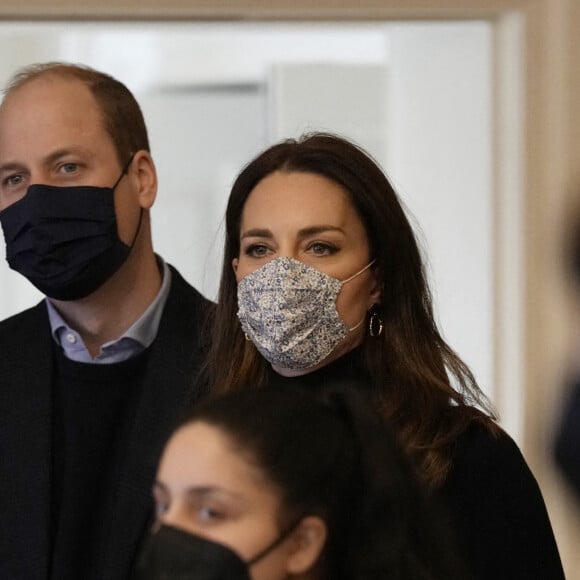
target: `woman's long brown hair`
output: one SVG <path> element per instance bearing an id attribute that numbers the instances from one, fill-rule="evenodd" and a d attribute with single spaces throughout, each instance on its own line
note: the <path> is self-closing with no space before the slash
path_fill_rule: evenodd
<path id="1" fill-rule="evenodd" d="M 363 364 L 368 376 L 370 394 L 381 414 L 391 422 L 426 483 L 433 489 L 443 482 L 451 466 L 453 443 L 473 420 L 480 422 L 492 432 L 498 432 L 491 406 L 468 367 L 444 341 L 434 320 L 432 301 L 418 244 L 401 202 L 384 173 L 368 154 L 350 142 L 334 135 L 315 133 L 298 140 L 289 140 L 270 147 L 247 165 L 234 183 L 226 211 L 226 235 L 223 267 L 217 307 L 212 324 L 212 342 L 205 369 L 211 392 L 217 393 L 242 388 L 246 385 L 263 385 L 268 381 L 269 365 L 245 337 L 237 320 L 237 285 L 231 261 L 240 253 L 240 222 L 246 200 L 259 181 L 275 171 L 310 173 L 323 176 L 343 186 L 367 231 L 376 276 L 381 285 L 381 302 L 377 308 L 385 329 L 379 337 L 365 336 L 361 348 Z"/>

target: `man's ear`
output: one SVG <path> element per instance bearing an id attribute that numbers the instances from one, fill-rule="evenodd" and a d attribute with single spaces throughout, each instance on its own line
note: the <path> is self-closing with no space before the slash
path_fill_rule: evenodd
<path id="1" fill-rule="evenodd" d="M 151 156 L 146 150 L 140 150 L 135 154 L 131 164 L 130 173 L 137 187 L 139 204 L 144 209 L 150 209 L 155 201 L 157 190 L 157 177 L 155 165 Z"/>
<path id="2" fill-rule="evenodd" d="M 316 516 L 308 516 L 303 519 L 291 536 L 291 549 L 287 561 L 287 573 L 291 575 L 297 575 L 305 573 L 316 565 L 323 551 L 327 537 L 327 528 L 325 522 L 320 518 Z"/>

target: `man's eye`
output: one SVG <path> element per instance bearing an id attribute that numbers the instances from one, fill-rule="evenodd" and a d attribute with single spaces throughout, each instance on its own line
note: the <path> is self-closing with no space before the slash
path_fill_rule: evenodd
<path id="1" fill-rule="evenodd" d="M 64 163 L 60 168 L 63 173 L 73 173 L 78 170 L 78 164 L 74 163 Z"/>
<path id="2" fill-rule="evenodd" d="M 24 179 L 25 178 L 21 175 L 17 174 L 18 175 L 13 175 L 9 176 L 5 179 L 3 183 L 6 185 L 11 186 L 17 186 L 23 183 Z"/>

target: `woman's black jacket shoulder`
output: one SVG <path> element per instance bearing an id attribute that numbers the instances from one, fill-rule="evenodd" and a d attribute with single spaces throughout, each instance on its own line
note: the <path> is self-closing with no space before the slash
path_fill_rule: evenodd
<path id="1" fill-rule="evenodd" d="M 538 485 L 515 442 L 503 431 L 498 435 L 491 434 L 482 424 L 473 423 L 462 435 L 456 443 L 451 471 L 438 494 L 452 521 L 457 533 L 457 539 L 466 561 L 477 580 L 559 580 L 564 578 L 561 562 L 544 501 Z"/>

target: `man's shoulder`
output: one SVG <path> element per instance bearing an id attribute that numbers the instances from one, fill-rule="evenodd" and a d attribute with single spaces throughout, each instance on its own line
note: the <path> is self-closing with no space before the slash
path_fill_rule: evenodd
<path id="1" fill-rule="evenodd" d="M 169 264 L 168 264 L 171 274 L 171 287 L 169 296 L 169 300 L 181 301 L 185 301 L 195 307 L 205 311 L 213 306 L 213 302 L 205 297 L 195 288 L 188 282 L 183 277 L 176 268 Z"/>
<path id="2" fill-rule="evenodd" d="M 0 321 L 0 337 L 4 336 L 8 333 L 18 331 L 19 334 L 23 329 L 35 324 L 44 319 L 48 321 L 46 306 L 44 300 L 37 304 Z"/>
<path id="3" fill-rule="evenodd" d="M 16 372 L 21 373 L 23 369 L 31 368 L 31 361 L 38 361 L 50 350 L 50 326 L 44 301 L 34 306 L 0 321 L 0 373 L 4 376 L 4 372 Z"/>
<path id="4" fill-rule="evenodd" d="M 158 334 L 164 337 L 164 341 L 178 337 L 186 341 L 191 340 L 200 345 L 206 343 L 208 334 L 207 324 L 211 317 L 215 304 L 206 298 L 196 289 L 185 280 L 174 267 L 169 266 L 172 274 L 171 287 L 163 313 Z"/>

